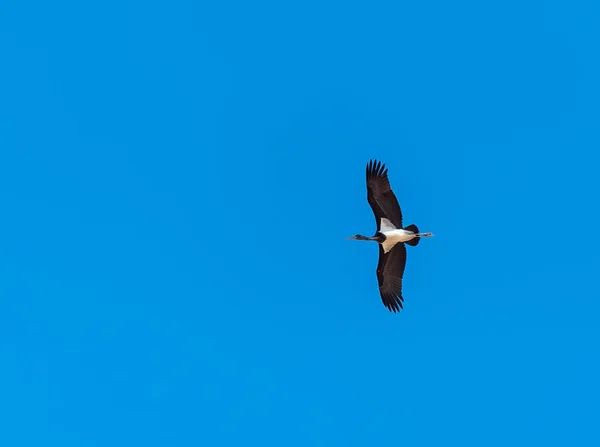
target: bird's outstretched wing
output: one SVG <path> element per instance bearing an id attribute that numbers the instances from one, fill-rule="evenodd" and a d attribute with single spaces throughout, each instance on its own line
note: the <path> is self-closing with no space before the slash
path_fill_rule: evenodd
<path id="1" fill-rule="evenodd" d="M 380 231 L 381 219 L 386 217 L 397 229 L 402 228 L 402 213 L 397 199 L 390 186 L 385 165 L 376 160 L 370 160 L 366 167 L 367 199 L 375 215 L 377 231 Z"/>
<path id="2" fill-rule="evenodd" d="M 404 243 L 397 243 L 389 252 L 385 253 L 382 246 L 379 244 L 379 260 L 377 268 L 377 275 L 381 297 L 384 305 L 392 312 L 398 312 L 403 308 L 402 285 L 402 280 L 406 262 L 406 248 Z"/>

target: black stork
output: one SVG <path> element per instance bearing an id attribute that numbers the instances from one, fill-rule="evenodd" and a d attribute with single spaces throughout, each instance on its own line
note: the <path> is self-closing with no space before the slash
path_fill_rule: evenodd
<path id="1" fill-rule="evenodd" d="M 403 308 L 402 283 L 406 260 L 406 244 L 417 246 L 421 238 L 433 236 L 433 233 L 420 233 L 418 227 L 413 224 L 402 227 L 402 213 L 397 199 L 390 186 L 387 173 L 388 171 L 384 164 L 376 160 L 370 160 L 366 168 L 367 198 L 375 216 L 377 228 L 375 235 L 371 237 L 356 235 L 347 239 L 375 241 L 379 244 L 379 259 L 377 267 L 377 275 L 380 294 L 384 305 L 392 312 L 398 312 Z"/>

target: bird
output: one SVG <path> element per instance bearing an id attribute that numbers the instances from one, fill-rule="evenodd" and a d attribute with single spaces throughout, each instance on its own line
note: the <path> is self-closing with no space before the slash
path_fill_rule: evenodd
<path id="1" fill-rule="evenodd" d="M 385 307 L 391 312 L 399 312 L 403 307 L 402 285 L 406 262 L 406 245 L 417 246 L 421 238 L 433 236 L 433 233 L 425 232 L 421 233 L 415 223 L 404 227 L 402 222 L 403 218 L 401 208 L 388 180 L 388 170 L 383 162 L 371 158 L 366 167 L 367 198 L 376 220 L 377 232 L 371 237 L 364 236 L 359 234 L 346 239 L 353 240 L 376 241 L 379 246 L 379 257 L 376 271 L 381 299 Z"/>

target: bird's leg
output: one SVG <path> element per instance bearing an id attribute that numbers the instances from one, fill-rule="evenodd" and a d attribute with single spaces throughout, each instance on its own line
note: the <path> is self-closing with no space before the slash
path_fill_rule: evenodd
<path id="1" fill-rule="evenodd" d="M 434 234 L 429 232 L 425 232 L 427 233 L 418 233 L 417 236 L 420 237 L 430 237 L 434 236 Z"/>

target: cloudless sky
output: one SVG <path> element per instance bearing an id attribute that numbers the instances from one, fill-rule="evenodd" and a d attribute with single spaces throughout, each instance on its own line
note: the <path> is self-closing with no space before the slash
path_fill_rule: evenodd
<path id="1" fill-rule="evenodd" d="M 0 198 L 0 446 L 402 446 L 491 445 L 600 446 L 599 226 L 600 107 L 599 8 L 597 2 L 519 1 L 396 2 L 6 1 L 0 5 Z M 382 306 L 376 285 L 376 244 L 343 240 L 354 233 L 373 234 L 376 225 L 366 199 L 364 171 L 370 157 L 385 161 L 406 222 L 436 235 L 409 249 L 404 283 L 405 311 L 394 315 Z"/>

